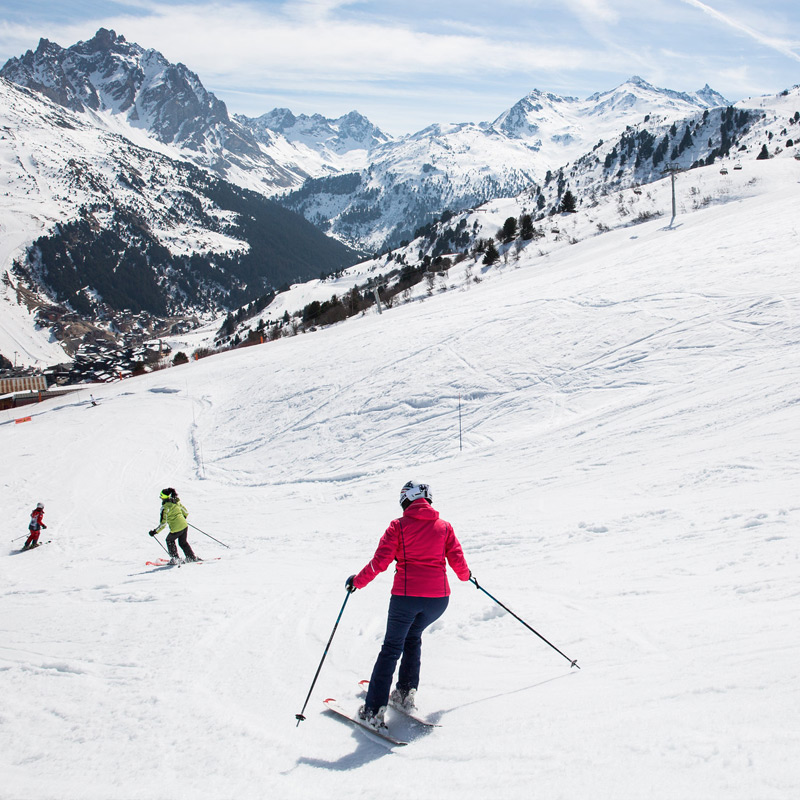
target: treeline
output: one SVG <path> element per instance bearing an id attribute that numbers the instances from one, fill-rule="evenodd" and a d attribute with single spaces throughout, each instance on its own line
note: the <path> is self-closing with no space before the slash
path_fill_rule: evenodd
<path id="1" fill-rule="evenodd" d="M 629 127 L 606 155 L 603 164 L 605 170 L 622 169 L 631 164 L 637 169 L 658 170 L 669 161 L 678 161 L 687 152 L 695 156 L 691 167 L 709 165 L 719 158 L 729 156 L 736 143 L 756 119 L 757 112 L 745 109 L 737 109 L 730 106 L 722 109 L 705 110 L 700 117 L 681 123 L 673 123 L 663 136 L 659 138 L 646 128 L 635 130 Z"/>

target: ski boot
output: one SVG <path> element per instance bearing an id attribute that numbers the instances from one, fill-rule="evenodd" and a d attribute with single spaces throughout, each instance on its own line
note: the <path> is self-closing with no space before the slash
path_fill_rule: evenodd
<path id="1" fill-rule="evenodd" d="M 363 704 L 358 711 L 358 717 L 370 727 L 377 731 L 387 732 L 388 728 L 384 721 L 384 717 L 386 710 L 386 705 L 376 710 L 369 709 Z"/>
<path id="2" fill-rule="evenodd" d="M 405 692 L 399 688 L 395 688 L 390 695 L 390 703 L 395 706 L 409 713 L 413 713 L 417 710 L 415 700 L 417 689 L 412 688 Z"/>

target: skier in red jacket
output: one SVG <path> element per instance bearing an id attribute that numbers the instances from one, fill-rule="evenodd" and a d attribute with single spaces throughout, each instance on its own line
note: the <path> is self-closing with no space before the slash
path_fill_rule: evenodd
<path id="1" fill-rule="evenodd" d="M 40 502 L 32 512 L 29 527 L 29 535 L 22 549 L 24 550 L 31 549 L 38 546 L 38 540 L 40 535 L 41 529 L 48 527 L 43 523 L 44 505 Z"/>
<path id="2" fill-rule="evenodd" d="M 432 506 L 432 493 L 428 484 L 410 481 L 401 488 L 400 500 L 404 515 L 390 524 L 380 541 L 372 559 L 359 573 L 349 577 L 345 584 L 350 592 L 363 588 L 393 562 L 397 562 L 384 642 L 373 669 L 365 704 L 359 710 L 359 717 L 376 729 L 386 728 L 384 714 L 389 701 L 392 680 L 398 659 L 400 663 L 396 688 L 391 694 L 392 702 L 410 711 L 415 709 L 415 697 L 419 682 L 422 632 L 445 612 L 448 604 L 450 592 L 446 569 L 446 561 L 460 580 L 467 581 L 471 575 L 460 544 L 450 523 L 443 520 Z"/>

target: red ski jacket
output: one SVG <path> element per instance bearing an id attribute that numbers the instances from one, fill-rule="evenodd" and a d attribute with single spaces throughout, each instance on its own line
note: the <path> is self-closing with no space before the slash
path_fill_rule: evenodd
<path id="1" fill-rule="evenodd" d="M 47 526 L 43 524 L 42 517 L 43 519 L 44 510 L 40 508 L 33 509 L 31 516 L 31 520 L 29 524 L 29 529 L 33 531 L 37 531 L 42 528 L 46 528 Z"/>
<path id="2" fill-rule="evenodd" d="M 392 594 L 397 595 L 421 597 L 438 597 L 449 596 L 450 592 L 446 569 L 447 561 L 461 581 L 469 580 L 470 573 L 460 544 L 455 535 L 451 524 L 441 519 L 438 512 L 423 499 L 417 499 L 406 508 L 402 517 L 391 522 L 381 539 L 372 559 L 353 579 L 353 585 L 360 590 L 393 562 L 397 562 Z"/>

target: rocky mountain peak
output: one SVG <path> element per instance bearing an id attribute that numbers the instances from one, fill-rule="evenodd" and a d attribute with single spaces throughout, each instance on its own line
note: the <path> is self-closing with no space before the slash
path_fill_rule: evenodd
<path id="1" fill-rule="evenodd" d="M 265 127 L 277 132 L 282 133 L 291 128 L 297 123 L 297 117 L 287 108 L 276 108 L 271 111 L 258 117 L 255 121 L 262 124 Z"/>
<path id="2" fill-rule="evenodd" d="M 106 51 L 111 50 L 114 45 L 118 43 L 125 43 L 124 35 L 117 37 L 116 31 L 103 28 L 100 28 L 92 39 L 86 42 L 86 46 L 90 51 L 94 50 L 99 51 Z"/>
<path id="3" fill-rule="evenodd" d="M 315 150 L 327 150 L 334 153 L 341 154 L 354 150 L 369 150 L 377 144 L 388 141 L 390 137 L 385 134 L 366 117 L 354 110 L 336 119 L 330 119 L 318 113 L 312 115 L 300 114 L 296 115 L 287 108 L 276 108 L 254 119 L 241 116 L 237 117 L 261 142 L 268 143 L 270 133 L 280 134 L 290 142 L 300 143 Z"/>

